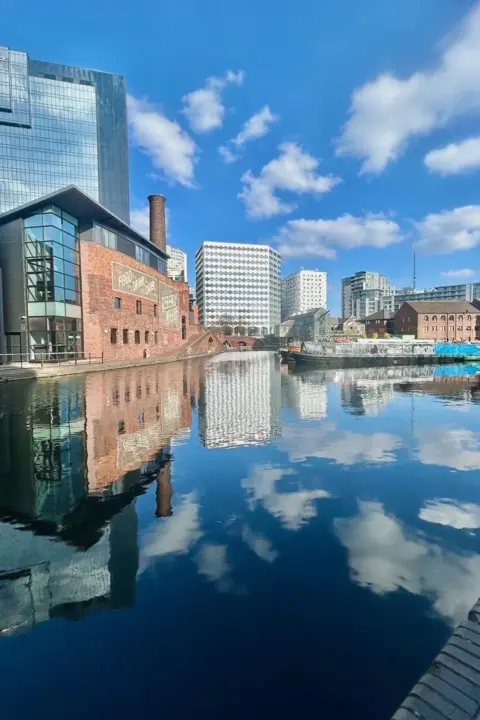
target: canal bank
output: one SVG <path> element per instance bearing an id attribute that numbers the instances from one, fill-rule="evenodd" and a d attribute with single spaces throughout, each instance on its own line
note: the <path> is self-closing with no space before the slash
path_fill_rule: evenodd
<path id="1" fill-rule="evenodd" d="M 216 335 L 211 333 L 206 333 L 200 337 L 196 337 L 183 345 L 176 353 L 163 356 L 146 357 L 141 359 L 104 362 L 102 358 L 59 364 L 24 363 L 22 368 L 19 364 L 0 366 L 0 383 L 18 380 L 44 378 L 61 377 L 128 368 L 142 367 L 170 363 L 181 360 L 208 357 L 225 351 L 224 346 Z"/>

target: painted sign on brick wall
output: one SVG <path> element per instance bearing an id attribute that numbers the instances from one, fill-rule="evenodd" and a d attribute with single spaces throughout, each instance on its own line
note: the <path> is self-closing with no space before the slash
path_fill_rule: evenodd
<path id="1" fill-rule="evenodd" d="M 112 286 L 114 290 L 130 294 L 142 298 L 148 299 L 158 303 L 158 281 L 151 276 L 114 261 L 112 264 Z"/>
<path id="2" fill-rule="evenodd" d="M 180 323 L 179 318 L 179 293 L 171 287 L 163 282 L 159 281 L 159 296 L 160 318 L 163 323 L 172 327 L 178 328 Z"/>

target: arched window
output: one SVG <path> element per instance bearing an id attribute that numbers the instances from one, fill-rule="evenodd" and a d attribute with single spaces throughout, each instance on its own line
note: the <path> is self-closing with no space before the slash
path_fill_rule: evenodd
<path id="1" fill-rule="evenodd" d="M 429 316 L 428 315 L 424 315 L 424 320 L 427 321 L 429 320 Z"/>
<path id="2" fill-rule="evenodd" d="M 445 315 L 441 315 L 441 320 L 444 321 L 446 320 L 446 316 Z"/>
<path id="3" fill-rule="evenodd" d="M 437 321 L 437 316 L 435 315 L 432 316 L 432 321 Z"/>
<path id="4" fill-rule="evenodd" d="M 149 331 L 145 331 L 145 344 L 149 344 Z"/>
<path id="5" fill-rule="evenodd" d="M 449 318 L 450 321 L 453 321 L 455 319 L 454 316 L 455 315 L 450 315 Z"/>
<path id="6" fill-rule="evenodd" d="M 459 315 L 458 317 L 458 321 L 463 321 L 463 315 Z"/>
<path id="7" fill-rule="evenodd" d="M 136 344 L 140 344 L 140 331 L 138 330 L 136 330 L 134 335 L 135 341 Z"/>
<path id="8" fill-rule="evenodd" d="M 468 315 L 467 317 L 467 321 L 471 321 L 472 318 L 471 315 Z"/>

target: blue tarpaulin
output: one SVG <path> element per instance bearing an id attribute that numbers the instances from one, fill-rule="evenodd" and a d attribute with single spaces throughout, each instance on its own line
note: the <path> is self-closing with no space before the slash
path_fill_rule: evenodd
<path id="1" fill-rule="evenodd" d="M 435 355 L 452 356 L 480 357 L 480 345 L 472 344 L 435 344 Z"/>

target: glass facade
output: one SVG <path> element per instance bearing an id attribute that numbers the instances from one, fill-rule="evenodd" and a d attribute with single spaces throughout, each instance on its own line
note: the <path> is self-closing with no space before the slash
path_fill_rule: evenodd
<path id="1" fill-rule="evenodd" d="M 109 74 L 29 60 L 26 53 L 0 48 L 0 106 L 0 213 L 71 184 L 75 185 L 127 222 L 129 222 L 128 171 L 128 142 L 124 78 Z"/>
<path id="2" fill-rule="evenodd" d="M 167 261 L 148 248 L 143 247 L 129 238 L 117 233 L 95 223 L 93 230 L 93 241 L 111 249 L 117 250 L 156 270 L 165 275 L 167 272 Z"/>
<path id="3" fill-rule="evenodd" d="M 29 354 L 33 357 L 60 358 L 71 356 L 81 353 L 83 346 L 82 337 L 80 263 L 78 221 L 67 213 L 53 206 L 46 206 L 40 211 L 24 220 L 25 266 Z"/>

